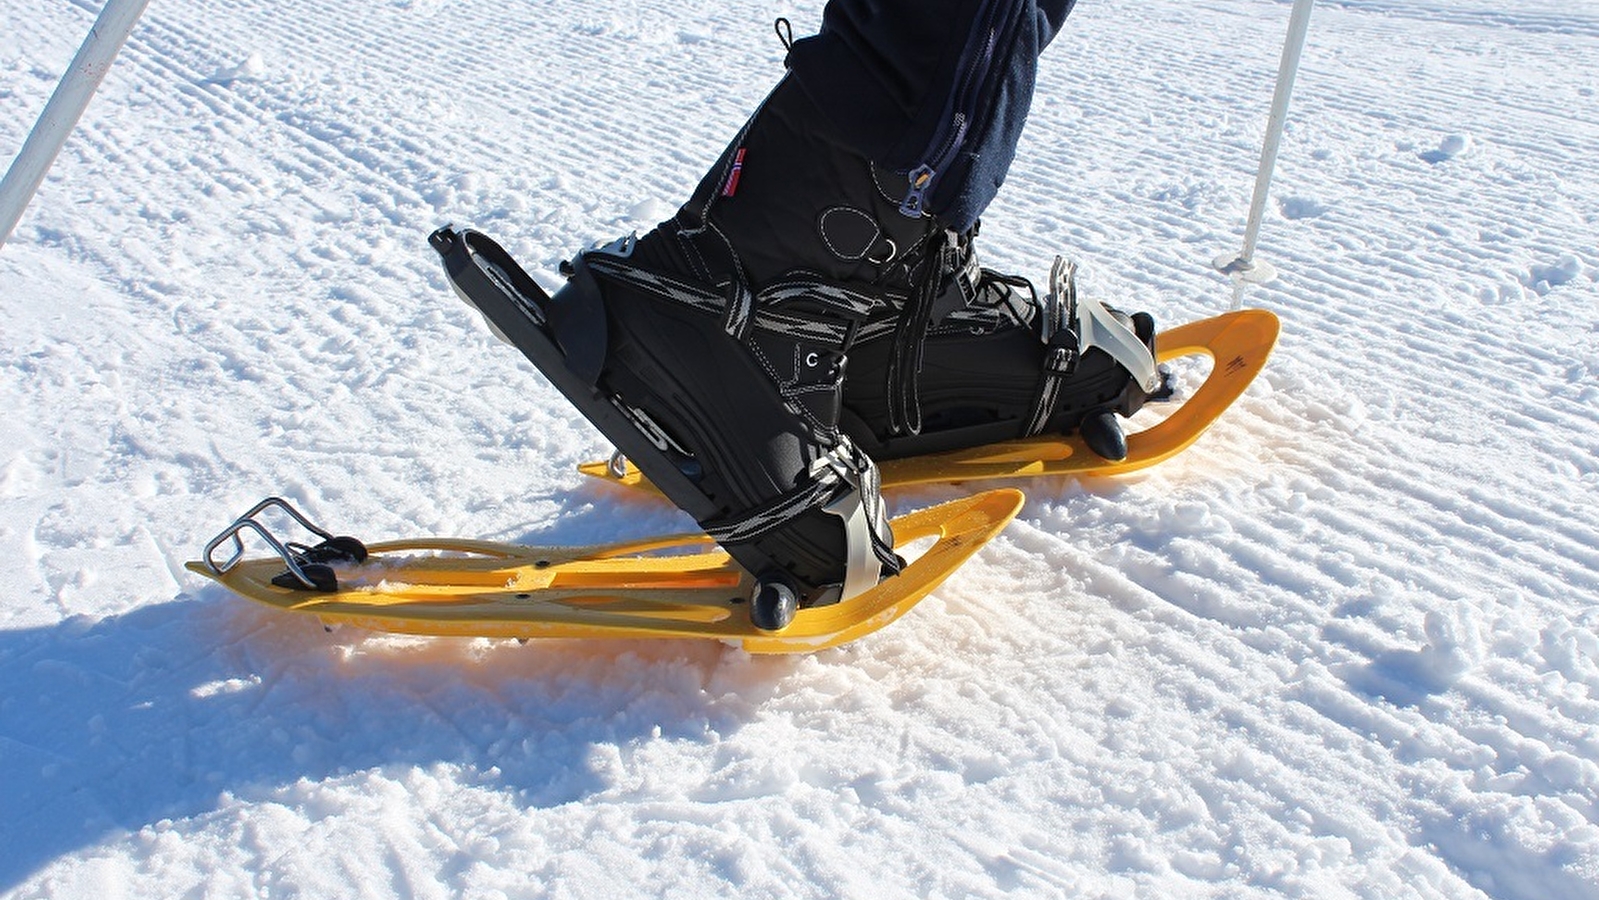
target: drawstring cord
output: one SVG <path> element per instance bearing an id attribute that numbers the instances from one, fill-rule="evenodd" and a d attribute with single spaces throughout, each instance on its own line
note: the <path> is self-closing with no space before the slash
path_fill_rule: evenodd
<path id="1" fill-rule="evenodd" d="M 922 426 L 919 384 L 924 348 L 936 301 L 945 286 L 946 277 L 956 277 L 960 251 L 958 235 L 947 231 L 945 240 L 928 261 L 929 269 L 919 281 L 901 313 L 894 334 L 894 344 L 888 367 L 886 388 L 889 399 L 889 421 L 894 434 L 918 434 Z"/>

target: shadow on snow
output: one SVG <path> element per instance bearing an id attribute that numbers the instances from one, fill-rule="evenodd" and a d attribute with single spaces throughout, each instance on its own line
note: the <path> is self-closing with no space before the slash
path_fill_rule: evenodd
<path id="1" fill-rule="evenodd" d="M 217 587 L 105 619 L 73 618 L 44 628 L 0 631 L 0 680 L 8 688 L 0 709 L 0 892 L 14 887 L 49 862 L 126 830 L 215 810 L 223 796 L 269 798 L 285 785 L 377 768 L 450 764 L 466 770 L 475 783 L 497 785 L 531 808 L 580 800 L 607 786 L 591 765 L 592 748 L 661 734 L 709 741 L 737 730 L 797 661 L 754 657 L 710 643 L 619 641 L 529 643 L 389 637 L 351 630 L 325 633 L 313 619 L 260 611 Z"/>

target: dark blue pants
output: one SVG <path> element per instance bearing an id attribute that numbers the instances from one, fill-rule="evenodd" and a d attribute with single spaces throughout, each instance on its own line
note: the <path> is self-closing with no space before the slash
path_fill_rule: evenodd
<path id="1" fill-rule="evenodd" d="M 969 228 L 996 194 L 1011 164 L 1033 94 L 1037 57 L 1060 29 L 1076 0 L 829 0 L 819 35 L 795 41 L 787 58 L 793 76 L 830 119 L 838 134 L 855 150 L 883 166 L 907 174 L 906 199 L 901 209 L 908 214 L 931 212 L 956 231 Z"/>

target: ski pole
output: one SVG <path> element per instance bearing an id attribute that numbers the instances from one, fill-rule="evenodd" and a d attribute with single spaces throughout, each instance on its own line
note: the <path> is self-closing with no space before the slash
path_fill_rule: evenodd
<path id="1" fill-rule="evenodd" d="M 1314 0 L 1295 0 L 1284 45 L 1266 134 L 1263 144 L 1242 250 L 1237 255 L 1223 254 L 1214 261 L 1215 268 L 1233 279 L 1234 287 L 1232 309 L 1240 309 L 1245 288 L 1248 283 L 1267 283 L 1275 278 L 1277 270 L 1268 263 L 1253 258 L 1296 74 L 1307 32 Z"/>
<path id="2" fill-rule="evenodd" d="M 0 185 L 0 248 L 6 242 L 65 142 L 77 123 L 132 28 L 144 11 L 149 0 L 106 0 L 105 5 L 58 85 Z"/>

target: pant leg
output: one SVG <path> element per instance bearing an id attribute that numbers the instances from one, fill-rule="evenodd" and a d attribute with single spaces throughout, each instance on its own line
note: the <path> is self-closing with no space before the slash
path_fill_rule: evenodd
<path id="1" fill-rule="evenodd" d="M 1008 172 L 1033 97 L 1037 56 L 1059 31 L 1076 0 L 829 0 L 819 35 L 794 42 L 788 61 L 792 74 L 836 129 L 836 138 L 884 167 L 907 175 L 907 214 L 932 213 L 956 231 L 970 227 L 994 197 Z M 920 172 L 926 191 L 917 199 L 909 176 Z"/>

